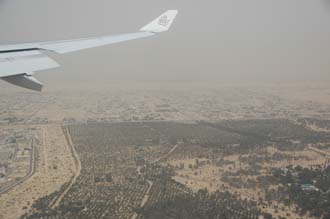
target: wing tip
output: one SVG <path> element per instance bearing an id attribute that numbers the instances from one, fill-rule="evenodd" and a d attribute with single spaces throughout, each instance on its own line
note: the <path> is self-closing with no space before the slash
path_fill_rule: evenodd
<path id="1" fill-rule="evenodd" d="M 179 12 L 177 9 L 171 9 L 173 10 L 168 10 L 157 18 L 151 22 L 140 29 L 140 31 L 147 32 L 158 33 L 162 32 L 167 31 L 169 30 L 171 26 Z"/>

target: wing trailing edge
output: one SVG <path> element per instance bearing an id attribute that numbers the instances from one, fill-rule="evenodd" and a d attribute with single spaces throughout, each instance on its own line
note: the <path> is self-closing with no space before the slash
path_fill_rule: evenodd
<path id="1" fill-rule="evenodd" d="M 33 74 L 17 74 L 19 75 L 14 75 L 2 77 L 1 79 L 5 81 L 14 85 L 22 87 L 28 89 L 36 91 L 42 91 L 43 84 L 35 78 L 31 75 Z"/>

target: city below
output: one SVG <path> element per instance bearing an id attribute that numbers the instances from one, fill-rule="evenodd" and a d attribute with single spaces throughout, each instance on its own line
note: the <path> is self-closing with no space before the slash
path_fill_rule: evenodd
<path id="1" fill-rule="evenodd" d="M 27 219 L 38 218 L 53 219 L 68 218 L 155 219 L 181 218 L 268 219 L 274 218 L 285 219 L 330 218 L 330 184 L 330 86 L 324 83 L 296 84 L 232 84 L 192 82 L 110 82 L 91 87 L 87 83 L 73 86 L 63 84 L 55 89 L 49 88 L 42 93 L 30 92 L 8 86 L 1 87 L 0 116 L 0 219 L 23 218 Z"/>

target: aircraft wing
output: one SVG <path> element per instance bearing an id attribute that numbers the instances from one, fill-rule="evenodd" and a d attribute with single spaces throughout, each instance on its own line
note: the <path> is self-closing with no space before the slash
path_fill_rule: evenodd
<path id="1" fill-rule="evenodd" d="M 41 91 L 43 84 L 33 77 L 33 72 L 43 70 L 59 67 L 57 63 L 41 52 L 44 50 L 62 54 L 72 52 L 95 47 L 113 44 L 131 40 L 153 36 L 154 35 L 169 30 L 178 12 L 177 10 L 169 10 L 147 25 L 141 28 L 139 32 L 134 33 L 110 36 L 95 37 L 78 39 L 49 42 L 31 43 L 11 45 L 6 45 L 0 46 L 0 78 L 15 85 L 34 90 Z"/>

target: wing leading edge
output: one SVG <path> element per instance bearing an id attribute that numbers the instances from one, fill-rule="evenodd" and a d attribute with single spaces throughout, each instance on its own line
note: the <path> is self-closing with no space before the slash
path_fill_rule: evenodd
<path id="1" fill-rule="evenodd" d="M 43 84 L 32 76 L 33 72 L 43 70 L 59 67 L 57 63 L 45 55 L 40 52 L 45 50 L 61 54 L 97 47 L 107 45 L 123 42 L 136 39 L 149 37 L 161 32 L 168 31 L 178 13 L 178 10 L 169 10 L 147 25 L 140 29 L 140 32 L 119 35 L 98 37 L 87 38 L 50 42 L 32 43 L 0 46 L 0 78 L 15 85 L 34 90 L 41 91 Z"/>

